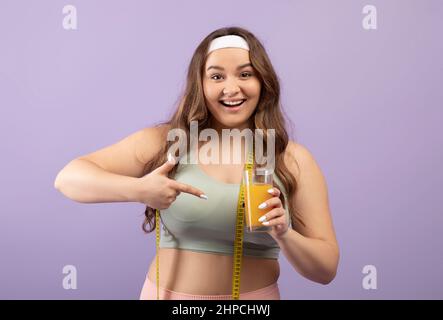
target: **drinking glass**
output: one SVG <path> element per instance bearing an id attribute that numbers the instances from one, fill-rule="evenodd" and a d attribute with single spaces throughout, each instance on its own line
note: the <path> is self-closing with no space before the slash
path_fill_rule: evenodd
<path id="1" fill-rule="evenodd" d="M 258 207 L 260 204 L 273 197 L 268 191 L 269 189 L 273 187 L 273 176 L 270 170 L 265 168 L 253 168 L 250 176 L 247 170 L 244 170 L 243 175 L 243 179 L 245 194 L 245 224 L 247 232 L 265 232 L 270 230 L 271 226 L 264 226 L 258 219 L 273 208 L 269 208 L 259 209 Z"/>

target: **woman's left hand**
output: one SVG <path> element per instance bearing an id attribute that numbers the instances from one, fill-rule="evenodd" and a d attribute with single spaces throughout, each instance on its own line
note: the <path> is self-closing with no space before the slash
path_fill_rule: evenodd
<path id="1" fill-rule="evenodd" d="M 279 197 L 281 192 L 278 188 L 272 187 L 272 193 L 273 197 L 264 202 L 267 205 L 261 210 L 273 208 L 260 218 L 263 225 L 267 226 L 271 226 L 271 229 L 267 231 L 275 240 L 281 239 L 282 236 L 288 231 L 289 227 L 289 222 L 286 217 L 285 210 Z"/>

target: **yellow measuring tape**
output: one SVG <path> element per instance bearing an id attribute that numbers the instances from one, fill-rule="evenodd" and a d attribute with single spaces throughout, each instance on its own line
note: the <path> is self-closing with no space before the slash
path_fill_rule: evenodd
<path id="1" fill-rule="evenodd" d="M 159 300 L 159 252 L 160 232 L 160 213 L 158 209 L 156 209 L 156 278 L 157 296 L 157 300 Z"/>
<path id="2" fill-rule="evenodd" d="M 236 225 L 235 229 L 233 270 L 232 287 L 232 300 L 239 300 L 240 290 L 240 280 L 241 266 L 243 251 L 244 220 L 245 208 L 245 187 L 242 179 L 240 187 L 237 208 Z M 160 229 L 160 213 L 158 209 L 156 209 L 156 276 L 157 298 L 159 301 L 159 255 Z M 252 172 L 254 155 L 254 151 L 248 153 L 248 158 L 245 165 L 247 172 L 248 170 L 249 181 L 252 181 Z"/>
<path id="3" fill-rule="evenodd" d="M 237 206 L 237 211 L 236 224 L 234 246 L 234 259 L 233 268 L 232 291 L 232 300 L 239 300 L 240 290 L 240 277 L 242 257 L 243 247 L 244 222 L 245 206 L 245 187 L 242 178 L 239 194 Z M 248 158 L 245 165 L 248 172 L 249 181 L 252 181 L 253 155 L 253 151 L 248 154 Z"/>

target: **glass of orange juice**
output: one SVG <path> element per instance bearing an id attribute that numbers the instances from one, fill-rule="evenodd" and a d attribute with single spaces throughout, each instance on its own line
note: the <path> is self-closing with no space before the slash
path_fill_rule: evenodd
<path id="1" fill-rule="evenodd" d="M 273 197 L 268 191 L 269 189 L 273 187 L 273 177 L 271 171 L 265 168 L 253 168 L 250 176 L 247 170 L 244 170 L 243 177 L 245 200 L 245 224 L 247 232 L 266 232 L 272 227 L 268 226 L 264 226 L 258 219 L 273 208 L 269 208 L 259 209 L 258 207 L 260 204 Z"/>

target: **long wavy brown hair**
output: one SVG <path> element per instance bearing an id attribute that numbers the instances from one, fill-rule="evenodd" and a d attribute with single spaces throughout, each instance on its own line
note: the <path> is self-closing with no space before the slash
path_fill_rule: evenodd
<path id="1" fill-rule="evenodd" d="M 160 123 L 155 126 L 163 126 L 170 129 L 177 128 L 186 131 L 187 146 L 190 146 L 190 127 L 191 121 L 198 121 L 198 131 L 210 128 L 212 114 L 208 111 L 205 101 L 203 86 L 203 77 L 206 60 L 207 50 L 211 41 L 216 38 L 227 35 L 237 35 L 243 37 L 247 42 L 249 46 L 250 61 L 261 83 L 261 90 L 258 104 L 251 118 L 253 117 L 253 129 L 263 129 L 263 148 L 266 155 L 267 135 L 267 129 L 275 129 L 275 173 L 281 181 L 285 189 L 281 192 L 280 198 L 285 208 L 289 207 L 292 225 L 298 222 L 304 224 L 299 214 L 294 210 L 292 202 L 297 186 L 296 180 L 284 163 L 284 153 L 289 141 L 285 123 L 280 103 L 280 85 L 276 73 L 264 48 L 258 39 L 249 31 L 239 27 L 227 27 L 213 31 L 199 44 L 193 55 L 188 68 L 186 86 L 177 108 L 169 121 Z M 163 164 L 167 158 L 167 152 L 172 144 L 177 141 L 168 141 L 165 134 L 165 141 L 158 154 L 145 165 L 144 175 Z M 147 206 L 145 212 L 145 217 L 142 228 L 145 233 L 152 232 L 156 228 L 155 215 L 155 209 Z M 177 170 L 177 165 L 168 173 L 170 178 L 174 177 Z M 288 204 L 284 201 L 283 192 L 287 194 Z"/>

